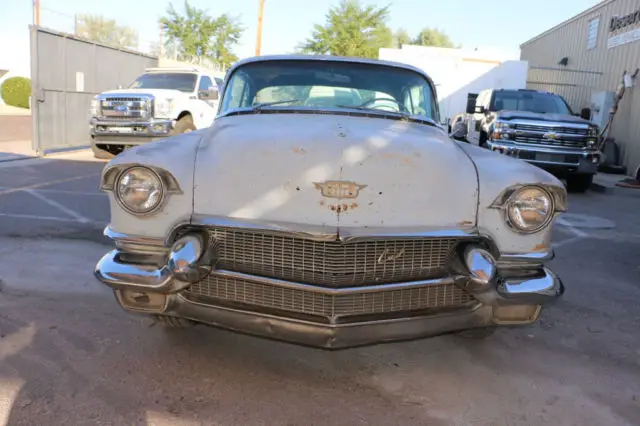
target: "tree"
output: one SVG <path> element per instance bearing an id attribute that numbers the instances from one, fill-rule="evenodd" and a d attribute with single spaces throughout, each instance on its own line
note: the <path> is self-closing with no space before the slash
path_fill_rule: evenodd
<path id="1" fill-rule="evenodd" d="M 408 33 L 405 29 L 401 28 L 396 31 L 394 35 L 393 46 L 397 48 L 401 48 L 403 44 L 409 44 L 411 43 L 411 39 Z"/>
<path id="2" fill-rule="evenodd" d="M 83 38 L 115 47 L 124 48 L 137 49 L 138 45 L 138 34 L 136 30 L 132 28 L 118 25 L 115 20 L 107 19 L 99 15 L 78 15 L 76 23 L 76 35 Z"/>
<path id="3" fill-rule="evenodd" d="M 227 68 L 239 58 L 232 52 L 232 47 L 238 43 L 244 29 L 237 20 L 225 14 L 219 16 L 215 18 L 208 15 L 206 11 L 192 6 L 186 0 L 184 5 L 185 11 L 184 16 L 175 11 L 171 3 L 167 10 L 167 16 L 160 19 L 164 30 L 169 48 L 177 51 L 178 59 L 192 61 L 205 58 L 211 61 L 214 65 L 223 69 Z"/>
<path id="4" fill-rule="evenodd" d="M 374 58 L 378 57 L 379 49 L 383 47 L 391 47 L 393 42 L 392 31 L 387 27 L 386 22 L 389 13 L 388 7 L 378 8 L 374 6 L 362 6 L 358 0 L 342 0 L 339 6 L 330 8 L 329 12 L 325 15 L 326 20 L 324 25 L 315 25 L 311 35 L 301 46 L 301 51 L 305 53 Z"/>
<path id="5" fill-rule="evenodd" d="M 436 29 L 428 28 L 424 28 L 412 42 L 412 44 L 423 46 L 430 46 L 447 48 L 451 48 L 455 47 L 453 43 L 450 39 L 448 35 L 441 31 Z"/>

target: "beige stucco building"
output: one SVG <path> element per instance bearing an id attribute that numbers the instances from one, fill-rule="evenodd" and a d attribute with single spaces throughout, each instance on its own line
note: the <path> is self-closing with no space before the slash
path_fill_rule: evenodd
<path id="1" fill-rule="evenodd" d="M 529 62 L 527 81 L 528 88 L 555 92 L 565 97 L 575 111 L 588 107 L 592 109 L 592 116 L 605 123 L 608 111 L 597 112 L 598 105 L 604 105 L 593 98 L 595 93 L 605 91 L 615 92 L 622 82 L 623 72 L 633 74 L 640 65 L 640 0 L 604 0 L 593 7 L 522 44 L 521 49 L 521 59 Z M 634 81 L 634 87 L 627 89 L 615 117 L 609 137 L 613 137 L 621 150 L 621 163 L 627 166 L 628 174 L 633 174 L 640 164 L 640 75 Z"/>

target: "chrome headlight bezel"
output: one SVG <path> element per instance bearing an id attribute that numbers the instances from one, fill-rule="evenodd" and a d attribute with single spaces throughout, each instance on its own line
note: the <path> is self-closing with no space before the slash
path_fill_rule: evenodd
<path id="1" fill-rule="evenodd" d="M 534 234 L 546 228 L 552 221 L 555 216 L 556 209 L 554 197 L 543 187 L 535 185 L 525 185 L 515 190 L 506 201 L 504 205 L 505 217 L 509 226 L 517 232 L 523 234 Z M 538 191 L 541 195 L 545 197 L 548 204 L 548 212 L 543 221 L 533 227 L 524 227 L 519 224 L 517 219 L 514 219 L 512 212 L 515 204 L 518 200 L 518 196 L 522 194 L 526 191 L 532 191 L 530 190 Z"/>
<path id="2" fill-rule="evenodd" d="M 151 168 L 139 165 L 135 165 L 124 169 L 119 174 L 115 180 L 113 187 L 113 192 L 115 200 L 122 209 L 131 214 L 137 216 L 142 216 L 151 215 L 158 211 L 164 204 L 167 193 L 167 188 L 161 176 L 156 171 Z M 161 193 L 158 199 L 154 205 L 145 209 L 135 209 L 124 200 L 120 190 L 120 184 L 123 178 L 136 169 L 144 170 L 144 172 L 149 173 L 156 182 L 161 191 Z"/>
<path id="3" fill-rule="evenodd" d="M 501 130 L 511 129 L 511 124 L 507 122 L 496 120 L 494 123 L 494 128 L 496 131 Z"/>

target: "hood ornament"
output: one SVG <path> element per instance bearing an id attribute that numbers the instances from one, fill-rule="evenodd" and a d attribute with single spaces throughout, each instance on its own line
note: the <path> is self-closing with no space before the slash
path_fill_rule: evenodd
<path id="1" fill-rule="evenodd" d="M 336 198 L 340 199 L 349 198 L 355 198 L 359 195 L 359 191 L 368 185 L 363 185 L 350 181 L 326 181 L 324 182 L 314 182 L 315 188 L 321 191 L 322 196 L 329 198 Z"/>

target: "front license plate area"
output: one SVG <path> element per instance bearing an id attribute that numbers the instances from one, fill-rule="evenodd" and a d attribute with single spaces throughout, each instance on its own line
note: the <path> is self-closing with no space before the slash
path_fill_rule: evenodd
<path id="1" fill-rule="evenodd" d="M 564 161 L 564 158 L 558 158 L 558 156 L 553 154 L 545 153 L 536 153 L 536 155 L 535 159 L 539 161 L 552 162 Z"/>
<path id="2" fill-rule="evenodd" d="M 115 133 L 128 134 L 133 133 L 133 127 L 109 127 L 108 130 Z"/>

